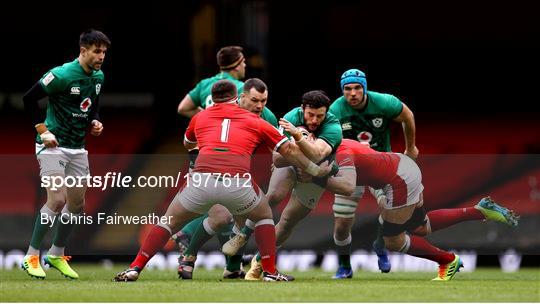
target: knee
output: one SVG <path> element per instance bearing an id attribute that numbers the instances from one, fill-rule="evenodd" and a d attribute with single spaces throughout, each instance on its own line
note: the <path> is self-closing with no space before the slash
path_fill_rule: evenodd
<path id="1" fill-rule="evenodd" d="M 275 190 L 268 194 L 268 201 L 270 206 L 274 206 L 278 204 L 285 198 L 286 194 L 284 191 L 279 190 Z"/>
<path id="2" fill-rule="evenodd" d="M 384 236 L 385 246 L 388 250 L 395 251 L 399 251 L 402 247 L 404 245 L 403 242 L 402 238 L 401 238 L 398 236 L 393 236 L 391 237 L 385 237 Z"/>
<path id="3" fill-rule="evenodd" d="M 58 213 L 61 212 L 66 202 L 66 197 L 62 195 L 55 195 L 49 197 L 46 204 L 49 209 L 53 211 Z"/>
<path id="4" fill-rule="evenodd" d="M 209 220 L 211 220 L 212 224 L 215 228 L 219 228 L 228 224 L 232 222 L 233 220 L 232 214 L 225 208 L 221 208 L 216 208 L 213 212 L 209 214 Z"/>

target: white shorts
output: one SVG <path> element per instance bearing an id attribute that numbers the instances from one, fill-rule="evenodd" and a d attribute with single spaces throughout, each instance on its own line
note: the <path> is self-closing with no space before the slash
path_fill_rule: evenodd
<path id="1" fill-rule="evenodd" d="M 394 209 L 403 207 L 413 205 L 419 202 L 421 197 L 420 196 L 423 191 L 422 178 L 421 172 L 416 162 L 406 155 L 398 154 L 400 158 L 400 163 L 399 161 L 397 176 L 394 181 L 390 184 L 385 185 L 382 189 L 387 200 L 380 202 L 383 208 L 388 209 Z"/>
<path id="2" fill-rule="evenodd" d="M 315 209 L 325 189 L 315 184 L 311 183 L 303 183 L 297 182 L 293 189 L 292 193 L 298 200 L 302 205 L 309 209 Z"/>
<path id="3" fill-rule="evenodd" d="M 245 214 L 257 207 L 261 200 L 262 192 L 257 185 L 244 178 L 231 178 L 232 183 L 224 182 L 223 178 L 219 178 L 215 176 L 209 176 L 208 183 L 198 186 L 193 179 L 194 174 L 201 174 L 205 182 L 207 177 L 204 173 L 195 172 L 191 174 L 183 189 L 181 189 L 175 197 L 172 203 L 180 203 L 183 207 L 192 212 L 200 214 L 206 213 L 214 204 L 219 204 L 225 207 L 234 215 L 240 215 Z"/>
<path id="4" fill-rule="evenodd" d="M 54 174 L 60 174 L 66 176 L 85 176 L 90 175 L 88 157 L 88 151 L 82 148 L 80 149 L 74 149 L 59 147 L 51 148 L 47 148 L 42 144 L 36 144 L 36 155 L 40 168 L 40 176 L 48 176 Z"/>

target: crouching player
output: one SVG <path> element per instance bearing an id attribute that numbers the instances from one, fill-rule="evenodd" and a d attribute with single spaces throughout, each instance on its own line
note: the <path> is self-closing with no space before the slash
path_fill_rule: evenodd
<path id="1" fill-rule="evenodd" d="M 380 213 L 380 220 L 383 226 L 383 236 L 387 249 L 431 260 L 439 264 L 439 271 L 435 281 L 450 281 L 463 265 L 458 255 L 438 248 L 429 243 L 424 237 L 435 231 L 446 228 L 460 222 L 471 220 L 492 220 L 501 222 L 510 226 L 517 226 L 519 217 L 510 210 L 497 204 L 488 197 L 482 199 L 477 205 L 467 208 L 443 209 L 431 211 L 426 214 L 423 205 L 423 188 L 420 169 L 414 161 L 404 154 L 387 152 L 378 152 L 356 141 L 344 139 L 337 151 L 336 159 L 340 168 L 340 175 L 316 181 L 325 186 L 329 190 L 337 194 L 348 195 L 352 194 L 356 186 L 367 186 L 382 190 L 386 198 L 379 201 Z"/>
<path id="2" fill-rule="evenodd" d="M 185 134 L 184 145 L 189 149 L 198 145 L 200 150 L 193 173 L 186 182 L 185 186 L 172 201 L 165 215 L 169 220 L 166 224 L 161 223 L 153 227 L 135 259 L 128 269 L 117 274 L 114 281 L 135 281 L 149 260 L 166 244 L 172 233 L 178 231 L 184 224 L 206 212 L 215 204 L 219 203 L 228 209 L 238 222 L 249 219 L 255 223 L 255 236 L 258 249 L 261 254 L 261 261 L 263 269 L 263 281 L 292 281 L 292 277 L 278 272 L 275 265 L 276 249 L 275 228 L 270 207 L 268 201 L 257 186 L 251 182 L 249 175 L 251 159 L 254 150 L 259 146 L 264 146 L 283 155 L 290 162 L 315 176 L 327 176 L 332 169 L 326 162 L 319 167 L 307 159 L 296 145 L 292 143 L 275 128 L 255 114 L 240 108 L 237 103 L 237 89 L 231 81 L 221 80 L 212 85 L 212 96 L 215 106 L 199 113 L 192 118 Z M 197 177 L 206 179 L 203 186 Z"/>

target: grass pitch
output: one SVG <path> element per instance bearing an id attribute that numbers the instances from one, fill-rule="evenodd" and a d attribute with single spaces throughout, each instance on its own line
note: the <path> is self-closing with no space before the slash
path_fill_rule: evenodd
<path id="1" fill-rule="evenodd" d="M 138 282 L 111 282 L 112 277 L 123 268 L 105 269 L 100 266 L 86 265 L 74 265 L 82 279 L 78 280 L 70 280 L 63 277 L 54 269 L 46 270 L 48 276 L 44 281 L 31 278 L 21 270 L 0 270 L 0 301 L 5 302 L 171 302 L 540 302 L 540 268 L 524 269 L 516 273 L 503 273 L 498 269 L 479 269 L 472 273 L 458 273 L 451 282 L 430 282 L 436 273 L 395 273 L 385 274 L 357 271 L 353 280 L 331 280 L 331 274 L 320 271 L 290 273 L 296 276 L 297 281 L 286 283 L 270 283 L 233 280 L 221 281 L 221 271 L 208 271 L 197 269 L 195 273 L 195 279 L 191 281 L 182 281 L 177 279 L 175 271 L 144 271 Z"/>

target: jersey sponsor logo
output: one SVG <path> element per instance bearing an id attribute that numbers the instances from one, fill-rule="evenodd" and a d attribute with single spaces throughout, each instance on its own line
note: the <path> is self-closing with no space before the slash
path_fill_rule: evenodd
<path id="1" fill-rule="evenodd" d="M 374 127 L 379 128 L 382 126 L 383 122 L 383 118 L 374 118 L 372 121 L 372 122 L 374 126 Z"/>
<path id="2" fill-rule="evenodd" d="M 75 118 L 87 118 L 88 116 L 88 114 L 86 113 L 72 113 L 72 116 Z"/>
<path id="3" fill-rule="evenodd" d="M 55 77 L 52 73 L 53 72 L 49 72 L 43 79 L 42 82 L 46 87 L 51 82 L 53 81 Z"/>
<path id="4" fill-rule="evenodd" d="M 342 126 L 342 130 L 344 131 L 353 129 L 352 128 L 352 123 L 350 122 L 346 122 L 348 123 L 344 123 L 340 126 Z"/>
<path id="5" fill-rule="evenodd" d="M 81 102 L 80 107 L 81 111 L 83 112 L 87 112 L 89 109 L 92 103 L 91 99 L 87 97 Z"/>
<path id="6" fill-rule="evenodd" d="M 95 91 L 96 89 L 96 95 L 99 95 L 101 88 L 101 84 L 97 83 L 99 84 L 96 84 Z"/>
<path id="7" fill-rule="evenodd" d="M 371 133 L 367 131 L 362 131 L 364 132 L 360 132 L 357 136 L 358 141 L 362 143 L 370 143 L 373 137 L 373 135 Z"/>
<path id="8" fill-rule="evenodd" d="M 71 87 L 70 94 L 75 95 L 80 95 L 80 87 Z"/>

